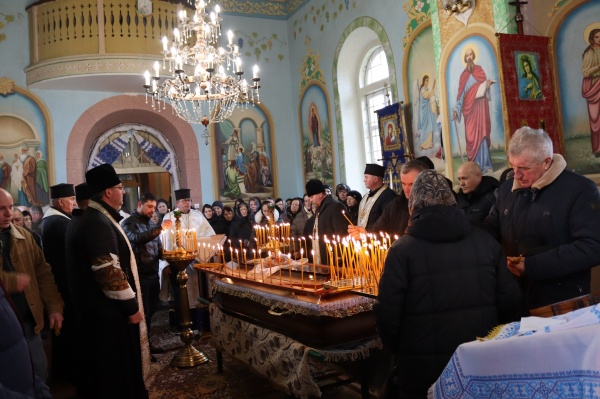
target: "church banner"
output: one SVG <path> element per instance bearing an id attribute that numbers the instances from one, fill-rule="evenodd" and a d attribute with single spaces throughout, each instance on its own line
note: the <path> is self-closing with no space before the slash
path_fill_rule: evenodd
<path id="1" fill-rule="evenodd" d="M 555 153 L 565 154 L 564 149 L 564 144 L 559 133 L 559 125 L 557 117 L 557 111 L 554 94 L 553 77 L 550 58 L 549 37 L 522 35 L 498 34 L 498 45 L 501 71 L 500 75 L 506 109 L 504 125 L 507 141 L 518 128 L 525 126 L 537 129 L 544 129 L 552 139 Z"/>
<path id="2" fill-rule="evenodd" d="M 378 115 L 379 127 L 379 131 L 381 142 L 383 164 L 386 168 L 386 173 L 384 181 L 388 186 L 398 194 L 402 193 L 402 187 L 400 181 L 400 175 L 402 164 L 412 157 L 407 138 L 405 111 L 404 106 L 400 103 L 396 103 L 376 111 Z"/>

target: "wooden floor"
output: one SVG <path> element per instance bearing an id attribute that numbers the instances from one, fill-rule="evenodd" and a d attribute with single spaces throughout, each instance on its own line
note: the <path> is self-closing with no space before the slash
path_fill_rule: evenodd
<path id="1" fill-rule="evenodd" d="M 227 355 L 223 353 L 223 373 L 217 373 L 216 350 L 207 342 L 198 343 L 197 348 L 206 354 L 210 362 L 191 369 L 178 369 L 170 367 L 169 362 L 176 351 L 181 345 L 178 335 L 174 335 L 168 332 L 168 311 L 160 311 L 153 318 L 151 327 L 153 344 L 168 351 L 164 354 L 155 355 L 158 361 L 154 366 L 156 373 L 156 378 L 150 390 L 150 399 L 247 399 L 251 398 L 272 399 L 283 399 L 287 396 L 272 387 L 267 380 L 253 374 L 250 370 Z M 311 364 L 311 373 L 316 382 L 321 386 L 339 381 L 348 377 L 325 365 L 317 363 Z M 346 386 L 334 388 L 323 391 L 322 398 L 341 399 L 360 399 L 360 386 L 356 384 L 351 384 Z M 79 398 L 71 385 L 55 383 L 51 378 L 48 382 L 54 399 L 74 399 Z M 51 364 L 50 337 L 44 339 L 44 344 L 48 357 L 48 363 Z"/>

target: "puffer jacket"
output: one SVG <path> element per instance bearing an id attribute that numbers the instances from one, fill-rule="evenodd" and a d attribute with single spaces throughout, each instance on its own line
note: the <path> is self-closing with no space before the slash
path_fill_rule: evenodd
<path id="1" fill-rule="evenodd" d="M 497 237 L 506 255 L 511 256 L 523 255 L 525 259 L 525 275 L 519 279 L 525 291 L 524 312 L 530 310 L 590 293 L 591 268 L 600 264 L 600 194 L 595 183 L 589 179 L 567 169 L 565 161 L 561 155 L 555 154 L 551 165 L 544 175 L 529 188 L 524 188 L 514 179 L 507 180 L 500 188 L 497 200 L 486 220 L 486 224 Z"/>
<path id="2" fill-rule="evenodd" d="M 0 327 L 0 370 L 0 398 L 20 399 L 35 398 L 33 369 L 30 354 L 28 343 L 22 326 L 17 315 L 17 311 L 5 290 L 2 280 L 0 280 Z"/>
<path id="3" fill-rule="evenodd" d="M 24 291 L 27 302 L 36 322 L 35 333 L 39 334 L 44 326 L 44 309 L 48 314 L 63 313 L 64 302 L 59 292 L 50 266 L 45 260 L 42 250 L 36 243 L 32 235 L 27 232 L 24 228 L 11 225 L 10 232 L 11 237 L 10 256 L 14 272 L 7 272 L 2 270 L 2 257 L 0 257 L 0 276 L 9 294 L 16 292 L 17 284 L 17 272 L 29 275 L 31 279 L 29 284 Z"/>
<path id="4" fill-rule="evenodd" d="M 496 200 L 495 191 L 501 184 L 495 178 L 488 176 L 483 176 L 480 183 L 472 193 L 464 194 L 461 188 L 457 195 L 457 201 L 459 208 L 463 209 L 469 221 L 474 225 L 478 226 L 484 222 Z"/>
<path id="5" fill-rule="evenodd" d="M 388 254 L 379 287 L 378 303 L 374 305 L 378 331 L 385 347 L 396 354 L 398 361 L 397 373 L 402 392 L 413 397 L 426 397 L 428 388 L 436 381 L 459 345 L 485 335 L 501 322 L 512 321 L 521 300 L 520 290 L 506 266 L 506 259 L 499 244 L 482 229 L 471 226 L 461 209 L 453 206 L 436 205 L 422 208 L 411 216 L 407 233 L 393 244 Z"/>
<path id="6" fill-rule="evenodd" d="M 162 230 L 161 226 L 158 226 L 152 223 L 149 218 L 134 211 L 131 216 L 123 221 L 122 226 L 131 244 L 135 256 L 140 279 L 158 279 L 159 261 L 162 256 L 162 244 L 159 237 Z"/>

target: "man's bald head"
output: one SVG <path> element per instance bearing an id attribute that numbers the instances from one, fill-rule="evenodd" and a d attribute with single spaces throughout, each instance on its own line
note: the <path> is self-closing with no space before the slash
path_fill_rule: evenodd
<path id="1" fill-rule="evenodd" d="M 468 194 L 474 191 L 481 182 L 482 180 L 482 172 L 480 167 L 477 163 L 473 162 L 467 162 L 462 165 L 458 168 L 457 175 L 460 185 L 461 189 L 464 194 Z"/>
<path id="2" fill-rule="evenodd" d="M 0 188 L 0 229 L 4 229 L 9 227 L 12 219 L 13 211 L 13 199 L 11 195 L 8 191 Z"/>

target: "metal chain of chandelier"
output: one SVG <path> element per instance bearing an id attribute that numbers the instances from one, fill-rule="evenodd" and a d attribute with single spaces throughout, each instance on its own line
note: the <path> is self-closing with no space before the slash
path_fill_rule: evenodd
<path id="1" fill-rule="evenodd" d="M 160 84 L 160 65 L 158 61 L 154 64 L 154 76 L 151 76 L 149 71 L 144 72 L 146 96 L 150 95 L 152 99 L 152 107 L 159 112 L 166 107 L 164 103 L 168 100 L 178 116 L 189 123 L 199 123 L 205 126 L 205 132 L 202 136 L 208 145 L 208 124 L 221 122 L 231 115 L 238 103 L 242 106 L 250 104 L 260 103 L 259 96 L 259 87 L 258 67 L 254 65 L 251 85 L 243 78 L 242 64 L 238 45 L 233 44 L 233 31 L 228 31 L 228 51 L 219 45 L 221 26 L 220 9 L 217 4 L 209 14 L 206 9 L 211 0 L 196 0 L 196 9 L 191 20 L 187 16 L 187 11 L 183 10 L 178 14 L 179 26 L 173 30 L 174 41 L 169 49 L 167 36 L 162 38 L 163 50 L 163 69 L 169 68 L 173 78 L 167 78 Z M 184 65 L 190 65 L 195 68 L 193 75 L 188 75 L 184 70 Z M 194 35 L 196 39 L 195 44 L 191 47 L 190 40 Z M 229 75 L 225 72 L 231 70 L 235 76 Z"/>

